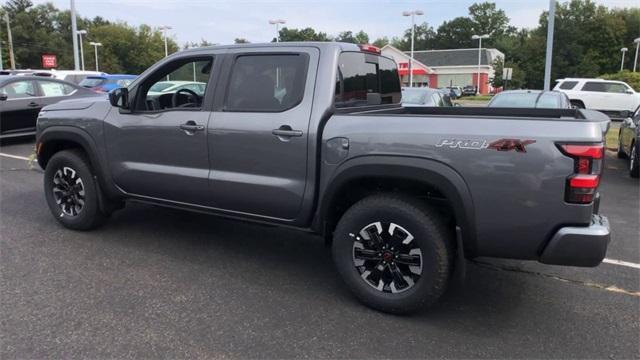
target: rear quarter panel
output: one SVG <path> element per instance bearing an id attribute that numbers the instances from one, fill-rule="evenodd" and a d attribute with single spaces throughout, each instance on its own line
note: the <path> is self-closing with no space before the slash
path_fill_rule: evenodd
<path id="1" fill-rule="evenodd" d="M 529 119 L 497 119 L 474 117 L 432 116 L 335 115 L 329 121 L 323 133 L 323 144 L 335 137 L 347 137 L 350 142 L 349 153 L 343 162 L 332 165 L 322 161 L 323 180 L 332 177 L 348 159 L 364 156 L 390 155 L 401 157 L 410 156 L 434 160 L 450 167 L 463 178 L 471 194 L 475 218 L 477 255 L 527 259 L 535 259 L 555 230 L 564 225 L 587 225 L 591 219 L 592 205 L 577 205 L 565 203 L 564 198 L 566 178 L 573 172 L 573 160 L 563 155 L 556 146 L 556 142 L 602 142 L 602 127 L 596 122 Z M 469 140 L 487 144 L 500 139 L 532 140 L 536 142 L 526 146 L 526 152 L 502 151 L 486 148 L 468 148 L 439 146 L 443 140 Z"/>

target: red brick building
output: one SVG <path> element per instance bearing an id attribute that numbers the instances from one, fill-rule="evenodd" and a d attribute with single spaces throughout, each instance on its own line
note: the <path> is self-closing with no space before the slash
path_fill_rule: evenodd
<path id="1" fill-rule="evenodd" d="M 471 85 L 478 86 L 478 48 L 468 49 L 426 50 L 414 51 L 413 74 L 413 86 L 426 86 L 434 88 L 452 86 L 463 86 Z M 481 51 L 480 78 L 480 94 L 487 94 L 491 92 L 492 88 L 489 82 L 494 76 L 494 70 L 492 64 L 499 58 L 504 60 L 504 54 L 496 49 L 484 48 Z M 404 52 L 390 45 L 382 47 L 382 54 L 395 60 L 397 64 L 403 85 L 409 86 L 409 52 Z"/>

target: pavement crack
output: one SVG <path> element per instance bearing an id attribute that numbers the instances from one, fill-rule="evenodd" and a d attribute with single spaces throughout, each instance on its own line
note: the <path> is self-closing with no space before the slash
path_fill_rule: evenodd
<path id="1" fill-rule="evenodd" d="M 614 285 L 607 285 L 586 281 L 565 278 L 560 276 L 529 270 L 527 270 L 513 266 L 495 264 L 474 260 L 470 260 L 470 262 L 480 267 L 496 271 L 504 271 L 520 273 L 544 277 L 563 282 L 575 284 L 598 289 L 627 295 L 636 297 L 640 297 L 640 291 L 633 291 L 620 288 Z"/>

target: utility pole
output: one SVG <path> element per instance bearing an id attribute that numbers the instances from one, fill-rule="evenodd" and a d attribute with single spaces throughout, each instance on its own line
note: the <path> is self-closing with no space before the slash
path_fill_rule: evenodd
<path id="1" fill-rule="evenodd" d="M 13 45 L 12 36 L 9 18 L 7 12 L 6 14 L 5 12 L 4 17 L 6 23 L 8 39 L 8 48 L 9 52 L 10 66 L 12 70 L 15 70 L 15 61 Z"/>
<path id="2" fill-rule="evenodd" d="M 544 80 L 544 91 L 550 91 L 552 59 L 553 45 L 554 32 L 555 14 L 555 0 L 550 0 L 549 3 L 548 26 L 547 32 L 546 53 L 545 67 Z"/>
<path id="3" fill-rule="evenodd" d="M 74 70 L 80 70 L 80 64 L 78 50 L 78 39 L 76 19 L 75 4 L 75 0 L 70 0 L 71 23 L 72 31 L 72 40 L 74 59 Z"/>
<path id="4" fill-rule="evenodd" d="M 2 53 L 1 42 L 2 44 L 1 35 L 0 37 L 0 70 L 3 70 L 3 64 Z"/>

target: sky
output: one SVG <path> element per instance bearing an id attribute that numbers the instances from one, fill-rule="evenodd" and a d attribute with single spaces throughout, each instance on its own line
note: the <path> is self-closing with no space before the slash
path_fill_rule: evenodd
<path id="1" fill-rule="evenodd" d="M 254 43 L 271 41 L 275 34 L 275 27 L 267 22 L 271 19 L 284 19 L 287 27 L 296 28 L 310 27 L 334 36 L 345 30 L 357 31 L 362 30 L 368 33 L 372 42 L 377 38 L 399 36 L 410 26 L 409 18 L 401 16 L 402 11 L 416 9 L 423 10 L 425 15 L 417 17 L 416 22 L 420 23 L 425 21 L 436 28 L 443 22 L 459 16 L 467 16 L 469 5 L 482 0 L 429 0 L 417 1 L 385 0 L 240 0 L 230 1 L 208 0 L 75 0 L 78 15 L 91 18 L 99 16 L 112 21 L 118 20 L 133 25 L 147 24 L 153 27 L 168 25 L 172 27 L 168 35 L 181 45 L 187 42 L 199 42 L 202 38 L 213 43 L 224 44 L 233 43 L 235 38 L 244 38 Z M 536 26 L 540 15 L 548 6 L 549 0 L 494 0 L 497 6 L 505 11 L 514 26 L 531 28 Z M 600 4 L 610 7 L 629 7 L 638 0 L 595 0 Z M 36 4 L 51 2 L 58 8 L 69 9 L 70 0 L 31 0 Z"/>

